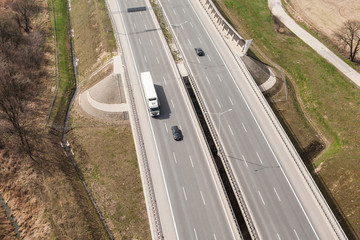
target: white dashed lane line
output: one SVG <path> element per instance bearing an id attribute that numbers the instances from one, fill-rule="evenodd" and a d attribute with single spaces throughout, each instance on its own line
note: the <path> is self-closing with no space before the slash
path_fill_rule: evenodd
<path id="1" fill-rule="evenodd" d="M 196 240 L 198 240 L 197 233 L 196 234 L 196 229 L 194 227 L 194 232 Z"/>
<path id="2" fill-rule="evenodd" d="M 262 165 L 263 163 L 257 151 L 256 153 L 258 158 L 261 163 Z"/>
<path id="3" fill-rule="evenodd" d="M 231 98 L 229 96 L 229 100 L 231 104 L 231 105 L 235 105 L 234 104 Z"/>
<path id="4" fill-rule="evenodd" d="M 259 196 L 263 204 L 264 206 L 265 204 L 265 203 L 261 194 L 259 190 L 258 192 Z"/>
<path id="5" fill-rule="evenodd" d="M 194 165 L 191 157 L 189 154 L 189 158 L 192 166 L 194 169 Z"/>
<path id="6" fill-rule="evenodd" d="M 183 193 L 186 201 L 187 201 L 187 198 L 184 186 L 182 189 L 183 189 Z"/>
<path id="7" fill-rule="evenodd" d="M 168 130 L 166 122 L 164 123 L 166 131 L 168 134 Z"/>
<path id="8" fill-rule="evenodd" d="M 232 135 L 234 135 L 234 134 L 229 124 L 228 127 Z"/>
<path id="9" fill-rule="evenodd" d="M 243 122 L 242 121 L 242 125 L 245 131 L 246 133 L 247 131 L 247 130 Z"/>
<path id="10" fill-rule="evenodd" d="M 204 205 L 206 205 L 204 197 L 202 191 L 200 191 L 200 192 Z"/>
<path id="11" fill-rule="evenodd" d="M 301 240 L 300 239 L 295 229 L 293 229 L 294 232 L 297 239 L 297 240 Z"/>
<path id="12" fill-rule="evenodd" d="M 216 99 L 218 105 L 221 109 L 221 107 L 220 103 L 218 99 Z"/>
<path id="13" fill-rule="evenodd" d="M 279 201 L 281 202 L 281 200 L 275 188 L 276 187 L 273 188 L 276 195 Z"/>
<path id="14" fill-rule="evenodd" d="M 243 154 L 242 156 L 242 160 L 243 158 L 244 162 L 248 168 L 248 164 Z"/>
<path id="15" fill-rule="evenodd" d="M 177 161 L 175 153 L 173 151 L 173 157 L 176 164 L 177 164 Z"/>

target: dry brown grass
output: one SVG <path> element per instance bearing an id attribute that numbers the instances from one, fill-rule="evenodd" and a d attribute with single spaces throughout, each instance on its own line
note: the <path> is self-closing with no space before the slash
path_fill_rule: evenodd
<path id="1" fill-rule="evenodd" d="M 129 122 L 126 121 L 114 123 L 99 122 L 93 119 L 85 117 L 79 114 L 74 112 L 73 127 L 76 127 L 70 134 L 71 141 L 75 151 L 76 159 L 93 194 L 113 234 L 116 239 L 150 239 L 151 237 L 143 192 L 136 154 L 130 126 Z"/>
<path id="2" fill-rule="evenodd" d="M 43 7 L 41 12 L 34 21 L 34 26 L 40 26 L 47 36 L 44 46 L 45 58 L 40 69 L 46 74 L 41 75 L 39 91 L 32 102 L 27 108 L 32 113 L 27 116 L 27 122 L 33 131 L 31 143 L 35 144 L 34 155 L 37 163 L 32 161 L 20 151 L 16 137 L 9 135 L 3 123 L 0 124 L 0 137 L 6 144 L 5 148 L 0 152 L 0 190 L 1 194 L 13 213 L 14 217 L 20 228 L 22 239 L 107 239 L 107 235 L 104 230 L 70 161 L 65 156 L 60 144 L 60 138 L 59 133 L 45 128 L 45 121 L 54 92 L 55 80 L 55 63 L 52 33 L 50 26 L 47 2 L 40 2 Z"/>
<path id="3" fill-rule="evenodd" d="M 79 60 L 77 70 L 80 83 L 84 79 L 99 67 L 107 60 L 111 58 L 113 51 L 116 51 L 116 43 L 113 34 L 111 23 L 106 10 L 105 2 L 102 0 L 85 1 L 81 0 L 73 0 L 71 3 L 71 16 L 72 26 L 74 30 L 74 42 L 77 60 Z"/>
<path id="4" fill-rule="evenodd" d="M 150 239 L 151 237 L 146 209 L 133 139 L 129 122 L 99 122 L 83 112 L 76 103 L 72 115 L 71 124 L 74 128 L 69 135 L 68 138 L 74 148 L 76 159 L 89 187 L 109 226 L 115 239 Z M 110 57 L 115 49 L 115 43 L 112 31 L 108 32 L 107 29 L 112 30 L 109 20 L 105 14 L 103 1 L 93 0 L 95 1 L 72 1 L 72 22 L 75 34 L 75 47 L 76 55 L 79 60 L 78 67 L 80 82 L 84 80 Z M 98 82 L 103 78 L 112 73 L 112 64 L 81 85 L 80 91 L 84 90 Z"/>

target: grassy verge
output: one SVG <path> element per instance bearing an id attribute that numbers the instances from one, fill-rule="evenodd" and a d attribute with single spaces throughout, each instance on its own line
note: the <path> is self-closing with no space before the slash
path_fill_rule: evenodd
<path id="1" fill-rule="evenodd" d="M 111 125 L 98 122 L 77 115 L 73 122 L 75 127 L 70 136 L 75 147 L 76 159 L 83 172 L 88 185 L 91 189 L 98 205 L 103 213 L 115 239 L 150 239 L 151 235 L 150 231 L 141 181 L 135 149 L 130 126 L 128 122 Z"/>
<path id="2" fill-rule="evenodd" d="M 174 43 L 173 40 L 171 33 L 170 33 L 163 15 L 162 16 L 162 12 L 155 0 L 151 0 L 151 2 L 153 9 L 158 21 L 165 38 L 170 48 L 170 50 L 174 59 L 176 62 L 180 61 L 179 53 L 175 49 Z"/>
<path id="3" fill-rule="evenodd" d="M 73 147 L 76 160 L 93 195 L 115 239 L 150 239 L 151 236 L 143 191 L 130 124 L 128 121 L 119 121 L 110 123 L 99 121 L 83 113 L 77 102 L 71 114 L 71 124 L 73 129 L 67 137 Z M 73 0 L 71 4 L 71 18 L 74 34 L 75 53 L 78 60 L 77 68 L 80 82 L 84 81 L 92 73 L 113 56 L 113 52 L 116 51 L 116 43 L 104 1 L 100 0 L 89 1 Z M 94 76 L 91 80 L 83 82 L 80 91 L 87 89 L 113 72 L 112 65 L 109 65 Z"/>
<path id="4" fill-rule="evenodd" d="M 63 123 L 67 108 L 70 98 L 74 91 L 74 87 L 75 79 L 74 79 L 70 45 L 69 30 L 69 23 L 67 11 L 66 6 L 66 2 L 61 0 L 53 0 L 54 4 L 55 26 L 52 26 L 55 28 L 58 53 L 59 81 L 58 90 L 54 103 L 52 110 L 49 117 L 49 124 L 55 128 L 61 128 Z M 49 4 L 51 9 L 51 1 Z"/>
<path id="5" fill-rule="evenodd" d="M 354 86 L 351 82 L 289 31 L 282 33 L 277 32 L 273 20 L 267 7 L 267 2 L 262 0 L 216 0 L 217 3 L 243 37 L 248 39 L 254 38 L 252 50 L 260 59 L 264 56 L 282 67 L 290 79 L 294 89 L 294 95 L 290 98 L 295 104 L 284 103 L 291 108 L 285 108 L 282 103 L 274 103 L 273 107 L 280 113 L 295 138 L 301 138 L 304 130 L 313 136 L 309 138 L 317 138 L 316 134 L 306 130 L 306 125 L 310 124 L 327 144 L 326 151 L 314 160 L 314 166 L 317 172 L 316 179 L 323 183 L 321 187 L 333 207 L 339 207 L 339 211 L 334 210 L 339 218 L 341 211 L 343 217 L 350 222 L 355 232 L 360 233 L 360 195 L 358 191 L 360 187 L 360 165 L 358 159 L 360 159 L 360 142 L 358 138 L 360 130 L 357 126 L 360 118 L 360 90 Z M 310 123 L 304 123 L 300 127 L 292 123 L 306 120 Z M 298 105 L 298 110 L 289 110 Z M 344 219 L 339 219 L 345 228 Z M 297 112 L 301 113 L 292 115 L 288 112 Z M 344 229 L 350 234 L 350 229 Z"/>
<path id="6" fill-rule="evenodd" d="M 104 0 L 85 1 L 77 0 L 73 0 L 71 3 L 71 20 L 74 31 L 74 46 L 78 63 L 77 70 L 78 72 L 79 82 L 81 82 L 113 56 L 113 52 L 116 51 L 116 43 L 110 19 L 107 13 L 106 5 Z"/>

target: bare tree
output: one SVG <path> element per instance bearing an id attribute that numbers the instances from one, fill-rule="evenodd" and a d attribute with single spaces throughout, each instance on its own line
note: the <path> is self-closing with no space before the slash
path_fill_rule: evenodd
<path id="1" fill-rule="evenodd" d="M 360 21 L 353 20 L 349 20 L 344 23 L 343 27 L 336 32 L 335 31 L 334 35 L 343 45 L 345 49 L 349 49 L 350 54 L 349 55 L 349 60 L 354 61 L 356 55 L 359 50 L 360 44 Z"/>
<path id="2" fill-rule="evenodd" d="M 27 77 L 23 74 L 21 72 L 17 72 L 15 66 L 5 61 L 0 59 L 0 118 L 4 119 L 10 123 L 12 127 L 12 131 L 18 136 L 25 151 L 31 159 L 35 161 L 33 154 L 33 149 L 30 143 L 27 129 L 25 123 L 26 116 L 25 114 L 24 108 L 26 100 L 30 98 L 30 92 L 32 88 L 31 83 Z"/>
<path id="3" fill-rule="evenodd" d="M 22 36 L 21 32 L 18 31 L 16 27 L 16 23 L 13 18 L 11 13 L 8 11 L 4 9 L 0 9 L 0 44 L 3 44 L 9 41 L 14 42 L 12 43 L 18 44 L 21 42 Z"/>
<path id="4" fill-rule="evenodd" d="M 15 14 L 14 13 L 14 17 L 18 25 L 19 29 L 23 29 L 25 32 L 29 33 L 32 28 L 31 23 L 31 18 L 35 15 L 41 10 L 34 0 L 14 0 L 10 5 Z"/>

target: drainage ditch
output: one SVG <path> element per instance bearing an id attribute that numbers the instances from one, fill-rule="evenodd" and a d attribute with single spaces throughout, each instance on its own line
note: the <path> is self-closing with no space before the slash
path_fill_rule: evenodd
<path id="1" fill-rule="evenodd" d="M 17 238 L 18 239 L 20 239 L 20 234 L 19 227 L 17 223 L 13 217 L 11 213 L 11 211 L 7 204 L 5 202 L 1 195 L 0 196 L 0 211 L 4 210 L 5 214 L 7 220 L 9 220 L 9 224 L 5 224 L 1 226 L 2 230 L 1 228 L 0 236 L 1 238 L 1 234 L 6 234 L 6 236 L 13 236 Z M 2 211 L 0 214 L 0 218 L 4 218 Z M 3 223 L 3 222 L 4 221 L 0 222 Z M 11 226 L 10 224 L 11 222 Z"/>

